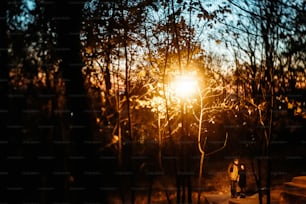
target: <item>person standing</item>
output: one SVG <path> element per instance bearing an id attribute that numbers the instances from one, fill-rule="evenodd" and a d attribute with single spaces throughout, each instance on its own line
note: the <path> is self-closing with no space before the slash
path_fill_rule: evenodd
<path id="1" fill-rule="evenodd" d="M 240 166 L 238 167 L 240 167 L 238 172 L 239 176 L 238 184 L 240 188 L 240 198 L 245 198 L 246 194 L 246 168 L 245 164 L 240 164 Z"/>
<path id="2" fill-rule="evenodd" d="M 238 175 L 239 169 L 239 161 L 236 157 L 230 165 L 229 163 L 228 170 L 228 175 L 230 182 L 230 186 L 231 196 L 232 198 L 236 198 L 237 196 L 237 190 L 239 174 Z"/>

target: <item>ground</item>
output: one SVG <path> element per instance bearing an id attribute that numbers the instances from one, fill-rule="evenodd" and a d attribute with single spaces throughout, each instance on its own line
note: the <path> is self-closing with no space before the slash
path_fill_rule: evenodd
<path id="1" fill-rule="evenodd" d="M 247 190 L 248 196 L 244 199 L 231 199 L 229 190 L 230 190 L 229 184 L 227 178 L 227 167 L 232 158 L 233 157 L 224 157 L 221 159 L 210 158 L 205 161 L 203 178 L 201 184 L 203 189 L 201 195 L 201 204 L 258 204 L 258 197 L 254 177 L 250 167 L 251 165 L 248 159 L 241 157 L 242 161 L 247 164 Z M 289 147 L 296 152 L 290 154 L 282 149 L 283 152 L 277 153 L 273 160 L 271 173 L 272 177 L 271 186 L 271 204 L 279 204 L 280 193 L 282 192 L 284 182 L 290 182 L 293 177 L 305 174 L 302 163 L 304 162 L 301 152 L 304 154 L 304 150 L 298 153 L 296 147 Z M 164 177 L 154 179 L 153 191 L 151 198 L 151 204 L 168 204 L 170 199 L 172 204 L 176 204 L 176 199 L 175 180 Z M 145 190 L 141 194 L 139 191 L 135 197 L 135 204 L 147 204 L 148 200 L 147 191 Z M 112 204 L 122 203 L 121 200 L 118 196 L 112 196 L 109 203 Z M 192 195 L 193 204 L 198 203 L 198 194 L 195 188 Z M 196 188 L 198 186 L 196 176 L 192 187 Z M 168 189 L 168 200 L 165 192 L 164 188 Z"/>
<path id="2" fill-rule="evenodd" d="M 237 198 L 230 198 L 230 194 L 225 194 L 221 192 L 205 192 L 201 194 L 201 204 L 258 204 L 258 194 L 249 195 L 245 198 L 241 199 Z M 156 192 L 153 196 L 152 194 L 151 204 L 169 204 L 165 195 L 163 192 Z M 278 189 L 271 191 L 271 204 L 278 204 L 279 196 L 281 191 Z M 146 204 L 148 203 L 147 198 L 144 194 L 143 196 L 137 196 L 135 202 L 135 204 Z M 109 204 L 118 204 L 122 203 L 120 199 L 117 197 L 118 198 L 114 198 L 113 197 Z M 193 194 L 193 204 L 197 204 L 198 202 L 198 195 L 195 191 Z M 170 196 L 171 202 L 171 203 L 175 203 L 176 202 L 174 193 Z"/>

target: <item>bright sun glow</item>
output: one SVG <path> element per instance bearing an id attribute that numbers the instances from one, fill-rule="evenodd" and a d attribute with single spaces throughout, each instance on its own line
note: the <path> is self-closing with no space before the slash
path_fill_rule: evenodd
<path id="1" fill-rule="evenodd" d="M 193 75 L 185 75 L 180 77 L 179 77 L 173 82 L 172 86 L 176 94 L 177 95 L 181 98 L 183 99 L 183 98 L 187 99 L 191 96 L 196 92 L 197 85 L 197 81 Z"/>

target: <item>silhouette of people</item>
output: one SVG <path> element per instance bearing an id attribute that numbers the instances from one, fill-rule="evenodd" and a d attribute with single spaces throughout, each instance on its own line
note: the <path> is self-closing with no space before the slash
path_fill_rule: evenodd
<path id="1" fill-rule="evenodd" d="M 232 163 L 229 164 L 228 169 L 228 175 L 230 182 L 230 186 L 231 196 L 232 198 L 236 198 L 237 196 L 237 191 L 238 183 L 239 173 L 238 175 L 239 169 L 239 159 L 237 158 L 235 158 Z"/>
<path id="2" fill-rule="evenodd" d="M 239 177 L 238 184 L 240 188 L 240 198 L 245 198 L 246 194 L 246 168 L 245 164 L 240 164 L 239 167 L 239 172 L 238 170 Z"/>

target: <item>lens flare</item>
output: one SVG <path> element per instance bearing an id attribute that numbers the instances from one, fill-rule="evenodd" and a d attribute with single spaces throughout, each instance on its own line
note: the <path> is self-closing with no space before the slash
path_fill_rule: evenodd
<path id="1" fill-rule="evenodd" d="M 197 82 L 194 76 L 192 75 L 185 75 L 180 77 L 179 77 L 173 82 L 172 86 L 177 96 L 178 96 L 182 99 L 186 98 L 187 99 L 191 96 L 196 92 L 197 84 Z"/>

